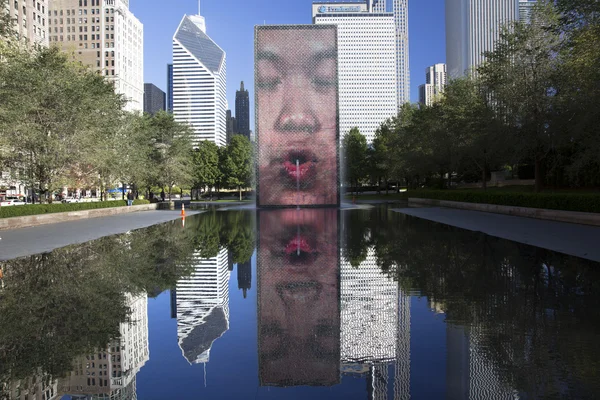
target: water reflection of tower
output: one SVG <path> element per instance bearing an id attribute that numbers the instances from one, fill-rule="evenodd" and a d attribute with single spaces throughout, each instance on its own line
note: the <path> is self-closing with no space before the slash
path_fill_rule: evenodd
<path id="1" fill-rule="evenodd" d="M 447 365 L 446 364 L 447 399 L 466 400 L 512 400 L 519 399 L 519 394 L 502 382 L 497 369 L 489 356 L 486 347 L 482 342 L 485 333 L 485 329 L 477 325 L 467 328 L 463 326 L 448 323 L 446 327 Z"/>
<path id="2" fill-rule="evenodd" d="M 243 290 L 243 297 L 246 298 L 247 294 L 247 290 L 251 289 L 252 273 L 251 267 L 251 263 L 252 262 L 248 261 L 243 263 L 239 263 L 237 266 L 237 271 L 238 289 Z"/>
<path id="3" fill-rule="evenodd" d="M 367 375 L 369 399 L 388 399 L 389 369 L 393 366 L 394 376 L 394 400 L 405 400 L 410 398 L 410 297 L 404 294 L 393 279 L 383 273 L 377 263 L 375 252 L 371 247 L 365 260 L 355 267 L 342 258 L 341 267 L 341 355 L 342 369 L 345 374 Z"/>
<path id="4" fill-rule="evenodd" d="M 228 249 L 221 249 L 215 257 L 202 259 L 196 256 L 194 263 L 194 269 L 191 275 L 178 281 L 176 287 L 176 314 L 179 345 L 185 358 L 191 363 L 205 363 L 209 361 L 209 353 L 213 342 L 224 334 L 229 329 L 229 284 L 230 272 L 228 267 L 229 263 Z"/>
<path id="5" fill-rule="evenodd" d="M 147 294 L 134 296 L 127 294 L 128 304 L 131 310 L 131 322 L 119 324 L 120 337 L 112 342 L 105 348 L 79 358 L 73 362 L 75 369 L 67 377 L 59 379 L 58 387 L 60 393 L 71 395 L 72 399 L 79 399 L 106 398 L 124 400 L 137 400 L 136 385 L 136 375 L 149 358 L 147 312 Z"/>

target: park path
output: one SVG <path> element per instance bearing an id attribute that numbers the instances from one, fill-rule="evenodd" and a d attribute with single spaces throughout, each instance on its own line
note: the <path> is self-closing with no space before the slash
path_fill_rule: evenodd
<path id="1" fill-rule="evenodd" d="M 403 208 L 393 209 L 393 211 L 468 230 L 482 232 L 489 235 L 554 251 L 594 261 L 600 262 L 600 227 L 567 223 L 474 211 L 435 207 L 422 207 L 418 208 Z"/>
<path id="2" fill-rule="evenodd" d="M 180 218 L 181 211 L 143 211 L 132 213 L 51 224 L 19 229 L 0 231 L 0 261 L 22 257 L 51 251 L 55 249 L 73 244 L 83 243 L 106 236 L 118 234 L 166 222 Z M 198 212 L 188 211 L 187 216 L 198 214 Z"/>

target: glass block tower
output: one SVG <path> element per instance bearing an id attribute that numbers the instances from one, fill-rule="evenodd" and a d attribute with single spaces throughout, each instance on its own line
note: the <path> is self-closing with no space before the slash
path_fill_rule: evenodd
<path id="1" fill-rule="evenodd" d="M 226 112 L 227 108 L 226 89 L 226 54 L 206 33 L 205 18 L 199 15 L 186 16 L 182 20 L 173 38 L 173 106 L 172 110 L 176 121 L 186 123 L 192 127 L 194 133 L 192 141 L 195 147 L 200 141 L 209 140 L 220 146 L 226 145 Z"/>

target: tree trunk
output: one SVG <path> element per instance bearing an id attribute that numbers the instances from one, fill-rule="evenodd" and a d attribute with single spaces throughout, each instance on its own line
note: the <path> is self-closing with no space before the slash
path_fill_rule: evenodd
<path id="1" fill-rule="evenodd" d="M 535 191 L 536 193 L 540 193 L 542 189 L 542 170 L 541 159 L 537 156 L 536 155 L 535 166 Z"/>
<path id="2" fill-rule="evenodd" d="M 242 201 L 242 190 L 241 186 L 238 186 L 239 194 L 239 200 Z"/>
<path id="3" fill-rule="evenodd" d="M 385 180 L 386 192 L 386 197 L 389 193 L 389 183 L 387 177 Z"/>
<path id="4" fill-rule="evenodd" d="M 487 190 L 487 178 L 485 165 L 482 169 L 482 187 L 484 191 Z"/>

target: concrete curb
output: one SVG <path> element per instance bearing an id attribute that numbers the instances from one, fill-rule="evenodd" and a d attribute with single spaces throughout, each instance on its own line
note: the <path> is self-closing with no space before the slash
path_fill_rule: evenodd
<path id="1" fill-rule="evenodd" d="M 486 212 L 532 218 L 579 224 L 596 226 L 600 226 L 600 213 L 592 213 L 556 210 L 497 205 L 491 204 L 476 203 L 458 202 L 432 199 L 410 198 L 408 200 L 409 205 L 424 205 L 453 208 L 466 210 Z"/>
<path id="2" fill-rule="evenodd" d="M 73 221 L 82 219 L 99 217 L 129 213 L 141 211 L 156 210 L 158 203 L 139 205 L 129 207 L 125 206 L 95 209 L 57 213 L 43 214 L 19 217 L 3 218 L 0 219 L 0 230 L 14 229 L 23 228 L 55 223 Z"/>

